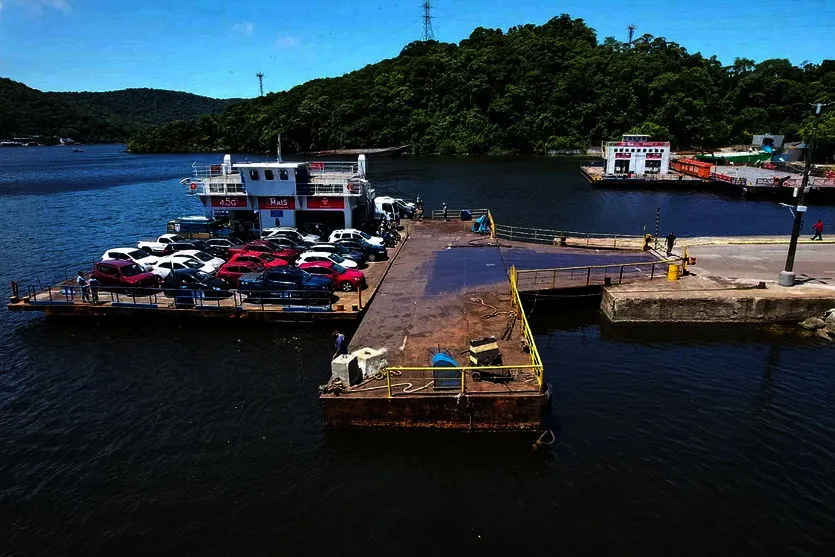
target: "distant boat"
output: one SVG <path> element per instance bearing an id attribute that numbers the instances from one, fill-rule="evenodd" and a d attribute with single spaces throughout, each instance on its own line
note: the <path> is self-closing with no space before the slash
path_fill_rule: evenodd
<path id="1" fill-rule="evenodd" d="M 77 148 L 73 148 L 72 151 L 74 153 L 79 153 L 83 152 L 83 149 Z"/>

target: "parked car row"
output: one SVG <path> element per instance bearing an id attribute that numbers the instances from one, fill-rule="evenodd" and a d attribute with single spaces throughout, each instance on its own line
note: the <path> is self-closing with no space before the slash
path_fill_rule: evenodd
<path id="1" fill-rule="evenodd" d="M 382 239 L 355 229 L 334 230 L 324 242 L 316 234 L 303 234 L 292 227 L 265 228 L 263 238 L 246 242 L 230 237 L 201 240 L 186 239 L 174 233 L 163 234 L 154 241 L 139 242 L 136 247 L 119 247 L 106 250 L 91 272 L 103 290 L 119 288 L 130 294 L 141 294 L 161 287 L 164 294 L 177 300 L 183 291 L 198 292 L 207 300 L 232 296 L 234 289 L 247 296 L 245 301 L 258 302 L 299 298 L 327 300 L 336 289 L 347 292 L 368 287 L 366 277 L 360 269 L 370 263 L 386 259 L 388 255 Z"/>

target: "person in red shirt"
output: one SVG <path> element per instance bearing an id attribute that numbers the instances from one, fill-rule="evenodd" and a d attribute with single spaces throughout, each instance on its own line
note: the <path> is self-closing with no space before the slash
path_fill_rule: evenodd
<path id="1" fill-rule="evenodd" d="M 822 219 L 818 219 L 818 220 L 812 227 L 814 231 L 814 234 L 811 240 L 822 240 L 822 232 L 824 227 L 824 223 Z"/>

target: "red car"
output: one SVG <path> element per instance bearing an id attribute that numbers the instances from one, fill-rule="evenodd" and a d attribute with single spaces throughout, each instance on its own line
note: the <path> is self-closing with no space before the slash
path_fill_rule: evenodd
<path id="1" fill-rule="evenodd" d="M 236 262 L 231 260 L 219 268 L 215 276 L 228 282 L 232 287 L 237 288 L 240 286 L 240 278 L 243 274 L 250 273 L 258 273 L 263 271 L 264 267 L 257 263 L 249 261 L 240 261 Z"/>
<path id="2" fill-rule="evenodd" d="M 299 257 L 300 251 L 293 249 L 282 249 L 265 240 L 256 240 L 241 246 L 237 246 L 233 248 L 229 248 L 228 253 L 231 258 L 237 253 L 246 251 L 251 252 L 256 252 L 264 254 L 268 254 L 274 257 L 282 259 L 289 262 L 293 262 Z"/>
<path id="3" fill-rule="evenodd" d="M 337 264 L 330 262 L 312 262 L 299 264 L 299 268 L 309 273 L 319 276 L 324 276 L 332 279 L 335 287 L 340 289 L 346 292 L 367 287 L 366 277 L 363 272 L 353 269 L 347 269 Z"/>
<path id="4" fill-rule="evenodd" d="M 127 294 L 136 294 L 143 291 L 148 291 L 159 287 L 159 277 L 152 273 L 144 271 L 143 267 L 130 260 L 105 260 L 94 264 L 91 276 L 96 278 L 102 290 L 108 290 L 121 291 Z"/>
<path id="5" fill-rule="evenodd" d="M 251 263 L 259 265 L 266 268 L 287 266 L 289 264 L 285 259 L 277 258 L 269 254 L 257 252 L 244 251 L 234 254 L 226 263 Z"/>

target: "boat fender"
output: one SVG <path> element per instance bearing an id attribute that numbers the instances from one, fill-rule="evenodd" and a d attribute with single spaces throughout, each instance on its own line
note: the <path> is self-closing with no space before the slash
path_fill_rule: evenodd
<path id="1" fill-rule="evenodd" d="M 347 191 L 352 193 L 353 191 L 354 193 L 354 184 L 350 183 L 348 183 L 347 186 Z"/>
<path id="2" fill-rule="evenodd" d="M 192 190 L 196 190 L 197 188 L 197 184 L 195 182 L 191 182 L 189 188 Z"/>

